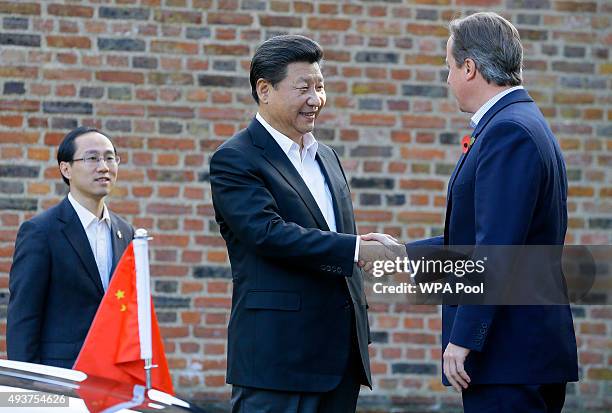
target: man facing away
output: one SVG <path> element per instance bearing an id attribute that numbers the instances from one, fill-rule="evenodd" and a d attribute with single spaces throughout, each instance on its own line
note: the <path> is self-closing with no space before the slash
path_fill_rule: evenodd
<path id="1" fill-rule="evenodd" d="M 128 223 L 108 209 L 104 201 L 115 185 L 120 159 L 110 138 L 94 128 L 79 127 L 67 133 L 58 149 L 57 159 L 62 178 L 69 187 L 69 194 L 59 204 L 23 223 L 19 228 L 9 280 L 10 293 L 7 320 L 7 351 L 9 359 L 67 368 L 71 369 L 81 348 L 116 265 L 133 236 L 133 229 Z"/>
<path id="2" fill-rule="evenodd" d="M 316 42 L 302 36 L 288 35 L 271 38 L 259 46 L 251 62 L 250 77 L 253 98 L 258 103 L 258 113 L 248 126 L 218 148 L 210 162 L 211 188 L 216 217 L 228 248 L 233 280 L 232 310 L 228 330 L 228 357 L 227 380 L 232 386 L 232 412 L 264 412 L 287 413 L 327 412 L 340 413 L 355 411 L 360 385 L 371 386 L 368 350 L 369 332 L 362 272 L 357 265 L 358 260 L 370 262 L 364 242 L 357 236 L 348 184 L 336 151 L 317 141 L 312 133 L 317 118 L 326 101 L 323 77 L 320 70 L 322 50 Z"/>
<path id="3" fill-rule="evenodd" d="M 477 13 L 451 22 L 446 57 L 449 72 L 447 82 L 463 112 L 472 113 L 473 141 L 459 160 L 449 181 L 444 236 L 407 244 L 408 256 L 414 244 L 464 245 L 563 245 L 567 226 L 567 182 L 564 161 L 557 141 L 535 103 L 521 85 L 523 51 L 518 32 L 512 24 L 495 13 Z M 576 342 L 571 311 L 568 305 L 526 306 L 444 305 L 442 310 L 443 382 L 462 392 L 465 413 L 559 413 L 564 405 L 566 383 L 578 380 Z M 512 274 L 513 278 L 503 281 L 508 283 L 519 282 L 521 274 Z"/>

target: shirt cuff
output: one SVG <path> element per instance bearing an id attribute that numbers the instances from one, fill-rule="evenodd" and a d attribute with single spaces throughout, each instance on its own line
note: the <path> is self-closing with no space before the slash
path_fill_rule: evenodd
<path id="1" fill-rule="evenodd" d="M 354 262 L 357 263 L 359 259 L 360 242 L 360 238 L 357 234 L 356 239 L 356 241 L 354 258 Z"/>

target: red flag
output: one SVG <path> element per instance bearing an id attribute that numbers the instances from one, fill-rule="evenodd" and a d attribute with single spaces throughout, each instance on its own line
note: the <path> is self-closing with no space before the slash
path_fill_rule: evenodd
<path id="1" fill-rule="evenodd" d="M 130 243 L 118 264 L 106 293 L 103 298 L 79 355 L 73 368 L 92 375 L 116 380 L 123 383 L 145 385 L 144 361 L 140 357 L 140 346 L 136 282 L 136 270 L 133 243 Z M 159 366 L 151 370 L 151 383 L 152 387 L 170 394 L 174 392 L 155 312 L 151 301 L 152 364 Z"/>

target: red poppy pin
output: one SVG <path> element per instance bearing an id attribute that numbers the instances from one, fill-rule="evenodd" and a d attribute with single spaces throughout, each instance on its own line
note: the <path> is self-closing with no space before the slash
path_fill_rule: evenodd
<path id="1" fill-rule="evenodd" d="M 474 141 L 474 138 L 467 135 L 465 135 L 462 140 L 462 150 L 464 154 L 467 153 L 467 152 Z"/>

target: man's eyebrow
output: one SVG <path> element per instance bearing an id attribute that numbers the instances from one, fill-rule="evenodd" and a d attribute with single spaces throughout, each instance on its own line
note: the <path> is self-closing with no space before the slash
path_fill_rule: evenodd
<path id="1" fill-rule="evenodd" d="M 312 80 L 317 81 L 323 82 L 324 80 L 324 78 L 322 76 L 318 76 L 314 78 L 309 76 L 303 76 L 305 77 L 300 77 L 296 79 L 296 84 L 302 82 L 306 83 L 310 83 Z"/>

